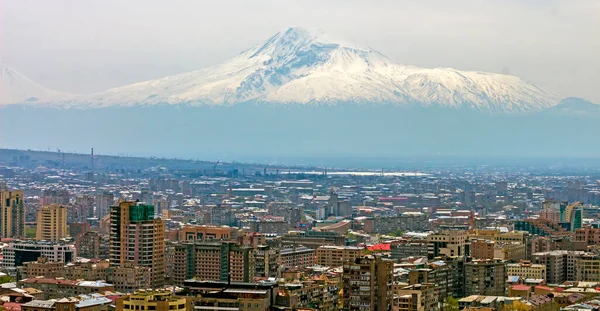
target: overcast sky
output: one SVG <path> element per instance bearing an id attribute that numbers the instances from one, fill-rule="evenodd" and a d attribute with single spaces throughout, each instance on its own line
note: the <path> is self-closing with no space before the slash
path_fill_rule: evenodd
<path id="1" fill-rule="evenodd" d="M 259 0 L 219 1 L 82 0 L 0 0 L 0 57 L 4 63 L 43 85 L 57 90 L 79 93 L 90 93 L 135 82 L 198 69 L 221 62 L 291 26 L 318 29 L 374 49 L 401 63 L 429 67 L 443 66 L 466 70 L 477 70 L 517 75 L 563 97 L 572 96 L 583 97 L 600 104 L 600 0 L 496 0 L 482 1 L 456 0 L 324 1 Z"/>

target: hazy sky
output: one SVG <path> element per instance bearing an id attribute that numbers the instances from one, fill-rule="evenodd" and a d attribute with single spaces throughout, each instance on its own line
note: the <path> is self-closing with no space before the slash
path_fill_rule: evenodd
<path id="1" fill-rule="evenodd" d="M 600 104 L 600 0 L 491 0 L 487 1 L 445 0 L 338 1 L 334 0 L 307 1 L 273 0 L 208 1 L 92 0 L 0 0 L 0 57 L 3 62 L 41 84 L 58 90 L 80 93 L 94 92 L 135 82 L 198 69 L 221 62 L 262 41 L 277 32 L 291 26 L 297 26 L 318 29 L 377 50 L 401 63 L 430 67 L 438 66 L 514 74 L 560 95 L 583 97 Z"/>

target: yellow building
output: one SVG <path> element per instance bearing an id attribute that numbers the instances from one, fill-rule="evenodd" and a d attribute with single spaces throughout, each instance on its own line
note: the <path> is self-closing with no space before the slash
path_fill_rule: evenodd
<path id="1" fill-rule="evenodd" d="M 589 257 L 585 257 L 577 259 L 576 264 L 576 278 L 578 281 L 595 282 L 600 282 L 600 259 L 590 256 Z"/>
<path id="2" fill-rule="evenodd" d="M 175 311 L 187 311 L 188 303 L 185 298 L 173 296 L 170 291 L 162 290 L 152 290 L 146 291 L 142 290 L 126 296 L 124 296 L 116 300 L 116 311 L 137 310 Z"/>
<path id="3" fill-rule="evenodd" d="M 36 239 L 39 240 L 56 241 L 66 237 L 67 235 L 67 208 L 60 205 L 47 205 L 40 208 L 37 215 L 37 224 Z"/>
<path id="4" fill-rule="evenodd" d="M 13 191 L 0 189 L 0 238 L 21 238 L 25 237 L 25 217 L 24 198 L 23 191 Z"/>
<path id="5" fill-rule="evenodd" d="M 524 279 L 546 279 L 546 266 L 542 264 L 534 264 L 530 261 L 523 260 L 518 263 L 512 264 L 507 264 L 507 272 L 508 276 L 518 276 Z"/>

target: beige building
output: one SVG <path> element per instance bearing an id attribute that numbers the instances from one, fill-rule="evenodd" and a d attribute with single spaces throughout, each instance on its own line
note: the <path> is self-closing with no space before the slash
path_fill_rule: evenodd
<path id="1" fill-rule="evenodd" d="M 21 238 L 25 237 L 25 212 L 23 191 L 16 190 L 14 191 L 0 189 L 0 238 Z"/>
<path id="2" fill-rule="evenodd" d="M 440 256 L 445 256 L 449 257 L 469 255 L 469 250 L 470 246 L 468 240 L 469 234 L 465 231 L 441 231 L 427 236 L 428 248 L 428 258 L 434 258 Z"/>
<path id="3" fill-rule="evenodd" d="M 576 281 L 596 282 L 600 282 L 600 258 L 591 254 L 577 259 L 575 268 L 576 272 Z"/>
<path id="4" fill-rule="evenodd" d="M 158 290 L 141 290 L 134 293 L 117 299 L 115 304 L 116 306 L 115 311 L 134 310 L 145 310 L 168 311 L 184 311 L 191 309 L 191 303 L 189 308 L 186 298 L 173 296 L 170 291 Z"/>
<path id="5" fill-rule="evenodd" d="M 546 266 L 542 264 L 533 264 L 531 261 L 523 260 L 518 263 L 511 264 L 507 264 L 507 272 L 508 276 L 518 276 L 524 279 L 546 279 Z"/>
<path id="6" fill-rule="evenodd" d="M 324 246 L 320 246 L 316 251 L 316 264 L 325 266 L 334 267 L 342 266 L 344 262 L 350 260 L 354 260 L 362 255 L 363 249 L 359 247 L 351 246 L 338 246 L 326 245 Z"/>
<path id="7" fill-rule="evenodd" d="M 67 235 L 67 209 L 65 206 L 57 205 L 47 205 L 40 208 L 37 214 L 37 223 L 36 238 L 37 240 L 56 241 L 66 237 Z"/>
<path id="8" fill-rule="evenodd" d="M 417 284 L 401 287 L 395 290 L 395 292 L 398 298 L 397 305 L 398 311 L 434 311 L 439 310 L 438 305 L 438 298 L 436 295 L 436 285 L 432 283 L 424 283 L 422 284 Z"/>

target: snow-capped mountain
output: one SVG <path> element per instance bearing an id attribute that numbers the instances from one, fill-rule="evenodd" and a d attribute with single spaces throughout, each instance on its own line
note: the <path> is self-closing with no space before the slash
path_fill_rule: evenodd
<path id="1" fill-rule="evenodd" d="M 247 50 L 227 62 L 209 68 L 115 88 L 100 93 L 74 99 L 64 104 L 77 106 L 88 105 L 99 107 L 118 105 L 188 104 L 197 105 L 228 105 L 247 102 L 314 104 L 361 103 L 438 105 L 450 107 L 468 107 L 486 111 L 518 112 L 539 110 L 556 105 L 560 101 L 556 96 L 514 76 L 440 68 L 429 69 L 399 64 L 373 49 L 353 47 L 299 28 L 291 28 L 273 36 L 263 44 Z"/>
<path id="2" fill-rule="evenodd" d="M 39 85 L 15 70 L 0 63 L 0 105 L 16 104 L 23 103 L 32 103 L 45 102 L 70 98 L 72 95 L 52 90 Z"/>

